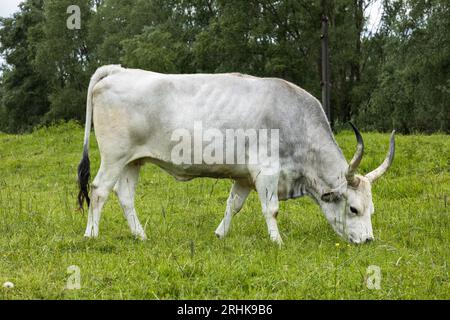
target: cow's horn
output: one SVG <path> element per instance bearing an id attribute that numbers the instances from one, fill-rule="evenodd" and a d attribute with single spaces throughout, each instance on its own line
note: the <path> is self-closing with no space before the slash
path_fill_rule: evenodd
<path id="1" fill-rule="evenodd" d="M 388 169 L 391 165 L 394 158 L 395 152 L 395 130 L 393 130 L 393 131 L 390 138 L 390 147 L 387 156 L 381 165 L 376 169 L 366 175 L 366 178 L 372 183 L 384 174 Z"/>
<path id="2" fill-rule="evenodd" d="M 350 122 L 350 124 L 354 130 L 357 141 L 357 149 L 351 161 L 347 170 L 346 177 L 348 183 L 353 186 L 357 186 L 359 183 L 359 179 L 356 178 L 355 174 L 358 168 L 363 156 L 364 152 L 364 144 L 363 139 L 358 129 Z"/>

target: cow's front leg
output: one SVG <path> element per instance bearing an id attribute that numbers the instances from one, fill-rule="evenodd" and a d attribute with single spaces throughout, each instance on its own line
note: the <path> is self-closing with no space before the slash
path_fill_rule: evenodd
<path id="1" fill-rule="evenodd" d="M 119 179 L 114 188 L 115 193 L 118 197 L 120 204 L 123 210 L 124 216 L 127 221 L 133 235 L 138 238 L 142 240 L 147 240 L 144 230 L 137 216 L 134 204 L 135 192 L 137 185 L 139 176 L 140 164 L 130 163 L 124 169 Z"/>
<path id="2" fill-rule="evenodd" d="M 267 225 L 270 239 L 280 245 L 284 244 L 283 243 L 278 227 L 276 218 L 277 218 L 279 208 L 278 193 L 278 181 L 279 175 L 277 171 L 276 173 L 272 170 L 260 170 L 254 177 L 255 182 L 255 186 L 261 203 L 263 213 L 266 220 Z"/>
<path id="3" fill-rule="evenodd" d="M 230 194 L 227 201 L 227 205 L 224 217 L 220 224 L 217 228 L 215 232 L 216 236 L 222 239 L 226 236 L 230 228 L 232 217 L 240 211 L 243 206 L 248 195 L 251 189 L 245 182 L 241 181 L 235 181 L 230 192 Z"/>

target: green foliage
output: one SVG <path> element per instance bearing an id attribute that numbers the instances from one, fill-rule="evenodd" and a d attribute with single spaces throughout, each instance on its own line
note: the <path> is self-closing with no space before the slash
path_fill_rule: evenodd
<path id="1" fill-rule="evenodd" d="M 74 88 L 69 86 L 63 88 L 59 88 L 53 93 L 48 97 L 52 107 L 43 119 L 44 123 L 51 123 L 60 120 L 80 119 L 80 106 L 84 106 L 86 102 L 85 94 Z"/>
<path id="2" fill-rule="evenodd" d="M 383 53 L 384 61 L 376 78 L 378 83 L 373 92 L 371 100 L 360 111 L 359 118 L 362 122 L 366 118 L 371 119 L 365 127 L 372 129 L 387 130 L 393 126 L 406 133 L 417 131 L 429 132 L 450 130 L 450 95 L 448 89 L 448 85 L 450 78 L 450 41 L 448 34 L 450 23 L 450 7 L 448 1 L 428 1 L 416 0 L 414 1 L 396 1 L 386 5 L 386 25 L 383 31 L 384 39 Z"/>
<path id="3" fill-rule="evenodd" d="M 90 61 L 88 42 L 88 31 L 87 27 L 91 13 L 91 0 L 85 0 L 46 0 L 44 7 L 45 20 L 43 24 L 44 38 L 38 43 L 35 64 L 36 68 L 49 81 L 50 91 L 48 98 L 50 103 L 49 112 L 42 118 L 42 122 L 46 122 L 61 119 L 83 119 L 85 112 L 85 98 L 89 81 Z M 81 29 L 70 30 L 65 26 L 68 17 L 67 8 L 73 4 L 79 5 L 81 13 Z"/>
<path id="4" fill-rule="evenodd" d="M 0 226 L 0 283 L 12 281 L 16 288 L 8 290 L 0 288 L 0 299 L 294 299 L 450 299 L 449 259 L 450 225 L 450 206 L 448 192 L 450 185 L 450 139 L 448 135 L 398 135 L 396 157 L 392 167 L 373 187 L 375 214 L 372 218 L 376 242 L 359 246 L 349 246 L 336 236 L 316 204 L 307 198 L 281 202 L 279 225 L 285 244 L 281 249 L 270 242 L 257 195 L 253 191 L 241 213 L 234 218 L 230 234 L 223 240 L 217 240 L 213 232 L 222 218 L 231 182 L 226 180 L 198 179 L 185 183 L 179 182 L 152 164 L 143 167 L 136 197 L 136 207 L 149 239 L 143 242 L 133 239 L 115 196 L 111 195 L 103 210 L 99 238 L 95 240 L 82 239 L 88 216 L 76 210 L 76 167 L 80 158 L 84 129 L 72 122 L 41 129 L 25 135 L 0 135 L 0 215 L 2 219 Z M 383 162 L 389 142 L 389 134 L 365 133 L 366 154 L 361 164 L 361 173 L 367 173 Z M 382 275 L 380 290 L 369 290 L 365 283 L 366 271 L 369 265 L 380 266 Z M 72 265 L 80 266 L 82 289 L 66 290 L 67 268 Z M 351 158 L 355 148 L 355 134 L 345 131 L 336 136 L 347 158 Z M 92 136 L 91 155 L 93 176 L 99 168 L 99 152 Z"/>
<path id="5" fill-rule="evenodd" d="M 164 31 L 159 28 L 154 28 L 150 27 L 145 29 L 143 33 L 128 40 L 123 40 L 124 52 L 123 63 L 130 67 L 139 68 L 165 73 L 176 73 L 182 70 L 186 57 L 189 53 L 185 43 L 177 41 L 170 32 Z"/>
<path id="6" fill-rule="evenodd" d="M 317 97 L 321 96 L 320 78 L 321 70 L 320 52 L 321 16 L 324 12 L 330 17 L 331 107 L 332 122 L 337 129 L 350 120 L 356 121 L 359 127 L 371 130 L 388 131 L 394 127 L 404 133 L 417 132 L 450 131 L 450 41 L 448 35 L 450 22 L 449 3 L 445 0 L 405 0 L 383 1 L 383 18 L 379 26 L 367 27 L 368 6 L 373 0 L 308 1 L 286 0 L 279 1 L 267 0 L 138 0 L 132 1 L 110 0 L 26 0 L 14 17 L 0 20 L 0 51 L 7 61 L 1 68 L 0 115 L 0 130 L 11 132 L 27 131 L 37 125 L 63 119 L 83 120 L 85 115 L 85 96 L 90 76 L 99 65 L 120 63 L 125 66 L 169 73 L 190 73 L 241 72 L 258 76 L 283 78 L 299 85 Z M 81 8 L 81 30 L 66 29 L 67 7 L 74 4 Z"/>
<path id="7" fill-rule="evenodd" d="M 47 81 L 34 67 L 34 57 L 37 51 L 36 44 L 42 37 L 42 29 L 41 25 L 44 20 L 43 13 L 43 1 L 33 0 L 21 4 L 21 11 L 17 13 L 11 18 L 0 18 L 0 53 L 6 57 L 6 64 L 2 67 L 1 82 L 2 90 L 0 110 L 0 130 L 20 132 L 28 130 L 37 124 L 49 108 Z"/>
<path id="8" fill-rule="evenodd" d="M 94 58 L 92 60 L 97 62 L 96 65 L 105 64 L 117 64 L 122 60 L 123 52 L 122 41 L 129 39 L 136 35 L 140 34 L 146 26 L 152 25 L 156 15 L 163 10 L 157 7 L 157 1 L 138 0 L 134 2 L 118 0 L 101 1 L 101 5 L 97 6 L 95 14 L 93 13 L 88 25 L 89 33 L 89 42 L 91 49 L 90 55 Z"/>

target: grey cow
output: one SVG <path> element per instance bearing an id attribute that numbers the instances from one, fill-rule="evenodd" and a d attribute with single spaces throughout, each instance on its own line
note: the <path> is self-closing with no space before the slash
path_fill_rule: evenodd
<path id="1" fill-rule="evenodd" d="M 361 135 L 352 124 L 357 140 L 357 150 L 349 165 L 335 140 L 326 117 L 318 100 L 302 89 L 284 80 L 272 78 L 260 78 L 238 74 L 211 74 L 169 75 L 134 69 L 127 69 L 117 65 L 110 65 L 99 68 L 92 77 L 88 91 L 83 156 L 78 169 L 80 207 L 87 201 L 89 209 L 86 237 L 98 237 L 101 211 L 109 193 L 114 190 L 118 197 L 126 218 L 133 234 L 144 240 L 146 236 L 137 216 L 134 204 L 134 195 L 140 168 L 144 162 L 154 163 L 179 180 L 185 181 L 199 177 L 225 178 L 234 180 L 223 219 L 215 232 L 220 239 L 228 233 L 233 215 L 240 211 L 251 189 L 257 190 L 271 241 L 282 243 L 276 220 L 279 209 L 279 201 L 296 198 L 306 195 L 312 197 L 320 206 L 326 218 L 338 235 L 355 244 L 373 240 L 371 217 L 374 211 L 371 192 L 371 184 L 387 171 L 393 160 L 395 148 L 394 131 L 391 136 L 389 152 L 384 162 L 375 170 L 364 176 L 355 174 L 363 155 L 364 147 Z M 176 144 L 172 137 L 173 132 L 181 129 L 195 136 L 195 124 L 200 122 L 206 128 L 213 128 L 220 133 L 229 130 L 277 130 L 278 157 L 260 157 L 257 162 L 234 163 L 178 162 L 173 160 L 173 151 Z M 91 186 L 92 194 L 89 198 L 89 138 L 93 121 L 101 158 L 101 166 Z M 252 139 L 246 139 L 245 159 L 250 159 L 257 148 Z M 234 147 L 224 149 L 225 157 L 235 151 Z"/>

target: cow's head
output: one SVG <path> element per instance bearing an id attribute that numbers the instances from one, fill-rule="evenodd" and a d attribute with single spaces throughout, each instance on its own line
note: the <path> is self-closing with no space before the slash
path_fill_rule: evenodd
<path id="1" fill-rule="evenodd" d="M 364 151 L 364 144 L 361 135 L 355 126 L 351 123 L 357 139 L 357 150 L 347 169 L 346 176 L 346 182 L 342 187 L 322 195 L 320 203 L 327 219 L 329 221 L 336 233 L 350 242 L 359 244 L 374 240 L 372 228 L 371 217 L 374 212 L 374 207 L 372 199 L 371 187 L 372 183 L 384 174 L 390 166 L 393 160 L 395 152 L 395 130 L 390 137 L 390 148 L 387 156 L 383 163 L 375 170 L 364 176 L 355 173 L 361 161 Z"/>

